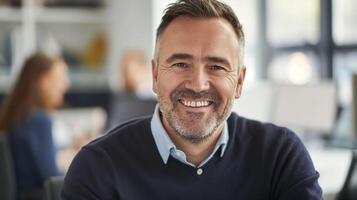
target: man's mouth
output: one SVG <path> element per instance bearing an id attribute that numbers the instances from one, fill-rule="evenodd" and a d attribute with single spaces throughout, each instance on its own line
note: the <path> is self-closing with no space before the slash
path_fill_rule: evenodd
<path id="1" fill-rule="evenodd" d="M 195 108 L 206 107 L 210 106 L 213 102 L 212 101 L 204 100 L 190 100 L 180 99 L 179 102 L 183 105 L 187 107 Z"/>

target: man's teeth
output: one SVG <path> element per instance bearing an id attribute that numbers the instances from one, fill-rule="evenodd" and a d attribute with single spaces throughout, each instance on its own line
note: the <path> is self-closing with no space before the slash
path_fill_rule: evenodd
<path id="1" fill-rule="evenodd" d="M 207 101 L 189 101 L 183 100 L 182 102 L 185 106 L 192 107 L 204 107 L 209 105 L 209 102 Z"/>

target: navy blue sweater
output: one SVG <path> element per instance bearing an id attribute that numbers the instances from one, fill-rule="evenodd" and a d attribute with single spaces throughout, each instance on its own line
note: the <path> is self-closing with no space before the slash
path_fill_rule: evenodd
<path id="1" fill-rule="evenodd" d="M 62 193 L 62 198 L 66 200 L 90 200 L 95 199 L 108 200 L 112 199 L 131 200 L 152 199 L 156 200 L 189 199 L 198 199 L 207 200 L 212 199 L 269 200 L 313 200 L 322 199 L 322 193 L 317 181 L 319 175 L 315 170 L 307 151 L 296 135 L 287 129 L 268 124 L 264 124 L 240 117 L 233 113 L 228 120 L 230 139 L 224 156 L 221 158 L 218 153 L 202 167 L 203 173 L 199 175 L 197 168 L 186 165 L 171 157 L 166 165 L 163 163 L 154 141 L 150 128 L 150 118 L 135 120 L 119 126 L 103 137 L 92 142 L 83 148 L 74 159 L 66 176 Z"/>

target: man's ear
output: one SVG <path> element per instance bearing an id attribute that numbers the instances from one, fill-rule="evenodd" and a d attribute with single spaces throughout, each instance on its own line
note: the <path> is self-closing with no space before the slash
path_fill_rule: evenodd
<path id="1" fill-rule="evenodd" d="M 153 83 L 152 88 L 154 93 L 157 94 L 157 89 L 158 91 L 157 84 L 158 68 L 158 66 L 155 60 L 153 60 L 155 59 L 151 60 L 152 70 L 152 77 Z"/>
<path id="2" fill-rule="evenodd" d="M 243 65 L 240 70 L 238 77 L 237 85 L 235 93 L 236 93 L 235 96 L 236 99 L 239 99 L 241 95 L 243 87 L 244 80 L 245 78 L 246 70 L 246 66 Z"/>

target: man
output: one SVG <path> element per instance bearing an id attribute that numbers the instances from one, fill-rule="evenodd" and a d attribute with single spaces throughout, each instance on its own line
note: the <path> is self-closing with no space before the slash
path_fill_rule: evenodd
<path id="1" fill-rule="evenodd" d="M 231 9 L 226 5 L 215 0 L 180 0 L 167 8 L 157 32 L 155 55 L 152 62 L 153 90 L 157 94 L 159 103 L 152 117 L 133 120 L 116 128 L 103 137 L 84 147 L 74 160 L 66 177 L 62 194 L 63 199 L 192 199 L 240 199 L 247 200 L 264 199 L 309 200 L 322 199 L 321 190 L 317 181 L 319 175 L 315 170 L 307 152 L 300 140 L 289 130 L 270 124 L 264 124 L 244 118 L 230 112 L 234 99 L 240 97 L 246 69 L 243 64 L 244 36 L 241 25 Z"/>

